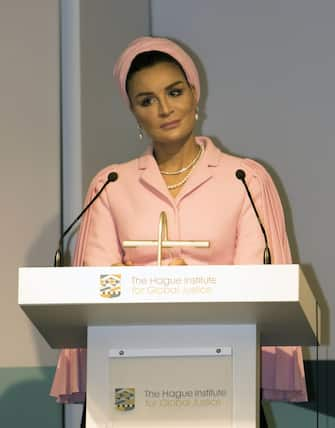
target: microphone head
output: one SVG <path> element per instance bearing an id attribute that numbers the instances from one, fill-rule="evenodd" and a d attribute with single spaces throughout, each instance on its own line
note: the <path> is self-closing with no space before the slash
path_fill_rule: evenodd
<path id="1" fill-rule="evenodd" d="M 108 181 L 110 182 L 114 182 L 118 179 L 118 175 L 117 173 L 113 171 L 114 172 L 109 173 L 108 176 Z"/>
<path id="2" fill-rule="evenodd" d="M 61 250 L 61 249 L 60 245 L 56 252 L 54 256 L 54 267 L 59 267 L 63 266 L 63 258 Z M 60 244 L 61 246 L 61 242 L 60 240 Z"/>
<path id="3" fill-rule="evenodd" d="M 245 178 L 245 174 L 244 170 L 240 169 L 238 169 L 235 174 L 238 179 L 240 180 L 244 180 Z"/>

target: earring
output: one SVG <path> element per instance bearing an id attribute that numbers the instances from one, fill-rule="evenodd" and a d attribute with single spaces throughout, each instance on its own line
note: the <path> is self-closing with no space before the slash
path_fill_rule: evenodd
<path id="1" fill-rule="evenodd" d="M 142 127 L 138 124 L 137 129 L 138 127 L 138 135 L 140 140 L 142 141 L 143 139 L 143 131 Z"/>
<path id="2" fill-rule="evenodd" d="M 195 120 L 198 121 L 199 117 L 199 106 L 197 106 L 195 112 Z"/>

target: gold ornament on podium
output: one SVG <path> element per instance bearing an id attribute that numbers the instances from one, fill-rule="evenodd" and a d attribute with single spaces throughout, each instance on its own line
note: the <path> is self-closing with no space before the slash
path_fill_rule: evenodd
<path id="1" fill-rule="evenodd" d="M 162 261 L 162 252 L 163 248 L 186 247 L 209 248 L 211 242 L 207 241 L 185 240 L 168 240 L 168 230 L 167 215 L 163 210 L 160 214 L 158 229 L 158 240 L 135 240 L 123 241 L 121 245 L 125 248 L 131 248 L 140 247 L 157 246 L 157 265 L 161 267 Z"/>

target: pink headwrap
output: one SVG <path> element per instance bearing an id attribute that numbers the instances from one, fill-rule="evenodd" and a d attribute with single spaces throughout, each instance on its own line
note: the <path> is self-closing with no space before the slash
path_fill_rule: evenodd
<path id="1" fill-rule="evenodd" d="M 200 82 L 197 69 L 192 59 L 180 46 L 168 39 L 155 37 L 141 37 L 132 41 L 121 55 L 115 65 L 113 72 L 113 76 L 117 79 L 122 97 L 129 105 L 129 99 L 126 90 L 126 80 L 129 69 L 133 60 L 138 54 L 149 51 L 158 51 L 163 52 L 173 57 L 182 67 L 186 75 L 188 82 L 195 87 L 196 96 L 198 103 L 200 96 Z"/>

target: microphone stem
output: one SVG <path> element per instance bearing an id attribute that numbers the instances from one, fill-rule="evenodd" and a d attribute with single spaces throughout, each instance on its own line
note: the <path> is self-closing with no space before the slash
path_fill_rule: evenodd
<path id="1" fill-rule="evenodd" d="M 105 188 L 111 181 L 116 181 L 108 177 L 108 179 L 97 193 L 87 205 L 80 213 L 75 219 L 66 229 L 62 234 L 59 240 L 58 245 L 54 258 L 54 267 L 58 267 L 63 266 L 63 255 L 62 253 L 63 241 L 65 237 L 72 228 L 77 222 L 84 214 L 100 195 Z"/>
<path id="2" fill-rule="evenodd" d="M 264 237 L 265 243 L 265 247 L 263 257 L 263 263 L 266 264 L 270 264 L 272 263 L 271 259 L 271 255 L 266 232 L 254 202 L 248 187 L 245 180 L 245 175 L 244 171 L 240 170 L 244 173 L 242 174 L 236 174 L 237 178 L 241 180 L 244 186 L 248 196 L 250 202 L 256 215 L 259 224 Z"/>
<path id="3" fill-rule="evenodd" d="M 250 202 L 251 203 L 257 218 L 263 234 L 264 236 L 266 247 L 267 249 L 268 247 L 268 243 L 266 234 L 265 229 L 260 218 L 259 214 L 255 205 L 248 187 L 246 184 L 245 179 L 242 179 L 242 181 L 244 185 L 249 198 Z"/>
<path id="4" fill-rule="evenodd" d="M 98 198 L 109 182 L 110 181 L 106 181 L 102 187 L 99 191 L 92 199 L 88 204 L 82 211 L 75 219 L 67 228 L 63 233 L 59 241 L 59 246 L 61 245 L 64 238 L 67 234 L 72 228 L 76 223 L 88 209 L 95 201 Z"/>

